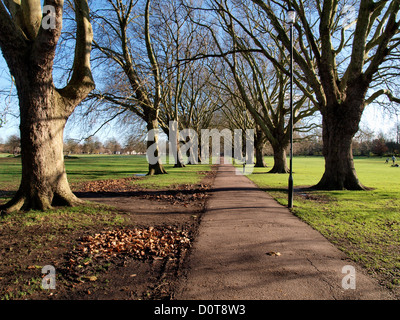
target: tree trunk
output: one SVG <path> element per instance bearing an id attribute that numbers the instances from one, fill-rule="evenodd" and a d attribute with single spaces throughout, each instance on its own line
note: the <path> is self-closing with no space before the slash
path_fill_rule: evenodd
<path id="1" fill-rule="evenodd" d="M 51 209 L 55 205 L 64 205 L 71 206 L 84 203 L 73 194 L 69 186 L 64 163 L 63 146 L 63 133 L 67 118 L 63 115 L 58 94 L 52 85 L 44 87 L 43 85 L 36 86 L 32 85 L 33 79 L 25 78 L 16 80 L 19 88 L 21 145 L 22 177 L 20 187 L 13 199 L 2 208 L 7 212 L 32 209 L 43 210 Z"/>
<path id="2" fill-rule="evenodd" d="M 256 160 L 255 167 L 267 167 L 266 163 L 264 161 L 263 146 L 256 146 L 255 149 Z"/>
<path id="3" fill-rule="evenodd" d="M 160 161 L 159 161 L 155 164 L 149 164 L 149 170 L 147 175 L 152 175 L 167 174 L 167 173 L 164 167 Z"/>
<path id="4" fill-rule="evenodd" d="M 151 155 L 158 159 L 153 163 L 150 163 L 152 161 L 149 161 L 149 170 L 147 174 L 148 175 L 154 175 L 165 174 L 167 173 L 161 161 L 158 143 L 158 134 L 154 134 L 154 141 L 148 140 L 147 141 L 147 147 L 148 151 L 151 147 L 153 151 Z M 150 119 L 148 120 L 147 125 L 148 133 L 152 130 L 158 130 L 158 121 L 156 115 L 150 115 Z"/>
<path id="5" fill-rule="evenodd" d="M 175 161 L 174 168 L 182 168 L 187 166 L 181 161 L 181 160 L 179 156 L 180 155 L 178 155 Z M 179 146 L 178 149 L 179 150 Z M 181 151 L 177 151 L 179 152 Z"/>
<path id="6" fill-rule="evenodd" d="M 14 77 L 19 99 L 21 144 L 22 178 L 18 191 L 11 201 L 0 208 L 7 213 L 13 211 L 35 209 L 45 210 L 50 209 L 54 205 L 73 205 L 83 203 L 71 191 L 68 183 L 64 164 L 63 145 L 63 131 L 67 120 L 75 108 L 94 88 L 90 65 L 91 44 L 93 39 L 92 28 L 89 19 L 89 8 L 86 0 L 74 0 L 76 28 L 76 41 L 74 59 L 71 77 L 67 85 L 61 89 L 56 89 L 53 80 L 53 62 L 59 37 L 61 33 L 63 1 L 53 1 L 55 25 L 51 28 L 41 28 L 42 17 L 41 12 L 41 1 L 25 1 L 25 5 L 19 6 L 7 12 L 1 4 L 0 9 L 0 47 L 11 73 Z M 25 26 L 29 32 L 26 34 L 20 32 Z"/>
<path id="7" fill-rule="evenodd" d="M 256 160 L 255 167 L 267 167 L 267 166 L 264 161 L 263 149 L 264 145 L 263 136 L 261 129 L 258 128 L 258 125 L 257 127 L 254 144 L 255 148 L 255 152 Z"/>
<path id="8" fill-rule="evenodd" d="M 327 108 L 328 114 L 323 114 L 323 152 L 325 159 L 325 171 L 320 181 L 315 187 L 320 190 L 363 190 L 368 189 L 359 182 L 354 166 L 352 151 L 352 139 L 358 130 L 358 126 L 362 112 L 350 112 L 357 109 L 344 106 L 338 106 L 335 108 Z"/>
<path id="9" fill-rule="evenodd" d="M 179 131 L 177 131 L 177 132 L 176 151 L 178 152 L 174 153 L 175 161 L 174 167 L 176 168 L 180 168 L 185 167 L 185 165 L 182 160 L 182 155 L 180 146 Z"/>
<path id="10" fill-rule="evenodd" d="M 283 144 L 274 144 L 273 146 L 272 144 L 274 156 L 274 164 L 273 168 L 268 172 L 270 173 L 288 173 L 289 169 L 287 165 L 286 152 L 285 148 L 286 149 L 287 145 Z"/>

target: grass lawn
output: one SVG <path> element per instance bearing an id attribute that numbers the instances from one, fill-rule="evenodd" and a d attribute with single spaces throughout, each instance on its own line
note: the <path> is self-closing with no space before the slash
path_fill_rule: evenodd
<path id="1" fill-rule="evenodd" d="M 324 191 L 296 190 L 294 200 L 294 214 L 309 224 L 345 252 L 354 260 L 365 266 L 368 271 L 379 276 L 384 284 L 391 288 L 398 287 L 400 281 L 400 169 L 385 163 L 385 158 L 355 158 L 355 166 L 359 179 L 364 185 L 374 189 L 369 191 Z M 324 159 L 320 157 L 295 157 L 293 162 L 294 180 L 295 188 L 315 185 L 322 176 L 324 168 Z M 249 178 L 268 192 L 283 205 L 287 205 L 287 193 L 288 175 L 265 174 L 269 168 L 256 168 Z M 270 167 L 273 162 L 273 158 L 266 157 L 266 162 Z"/>
<path id="2" fill-rule="evenodd" d="M 116 179 L 130 177 L 134 175 L 145 175 L 148 171 L 148 164 L 145 156 L 103 155 L 80 155 L 75 158 L 66 159 L 65 162 L 69 182 L 73 183 L 86 181 L 99 180 Z M 162 188 L 180 184 L 194 184 L 199 182 L 205 174 L 205 172 L 210 170 L 211 165 L 197 164 L 199 165 L 189 165 L 184 168 L 173 168 L 173 165 L 166 163 L 165 167 L 168 173 L 167 175 L 150 176 L 143 176 L 142 179 L 136 182 L 140 186 L 146 188 Z M 20 159 L 2 157 L 0 160 L 0 190 L 16 190 L 19 186 L 21 171 Z"/>

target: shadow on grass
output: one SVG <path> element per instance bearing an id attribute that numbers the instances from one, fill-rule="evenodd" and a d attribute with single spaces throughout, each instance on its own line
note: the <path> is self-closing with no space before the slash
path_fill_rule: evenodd
<path id="1" fill-rule="evenodd" d="M 79 172 L 72 171 L 68 171 L 67 174 L 69 177 L 80 176 L 84 177 L 91 176 L 98 178 L 105 177 L 114 176 L 112 175 L 117 175 L 118 179 L 121 176 L 126 177 L 124 176 L 128 177 L 132 176 L 132 175 L 131 171 L 127 170 L 123 171 L 113 171 L 95 170 L 92 170 L 84 172 L 79 171 Z M 141 173 L 147 172 L 144 170 L 142 171 L 137 171 Z"/>
<path id="2" fill-rule="evenodd" d="M 13 197 L 16 192 L 17 191 L 1 190 L 0 191 L 0 199 L 10 198 Z"/>

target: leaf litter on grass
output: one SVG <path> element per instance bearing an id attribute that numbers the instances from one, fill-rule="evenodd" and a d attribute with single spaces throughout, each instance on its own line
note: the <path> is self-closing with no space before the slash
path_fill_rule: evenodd
<path id="1" fill-rule="evenodd" d="M 191 246 L 191 238 L 187 231 L 178 230 L 172 226 L 158 226 L 154 227 L 141 227 L 117 229 L 105 231 L 91 235 L 87 235 L 79 239 L 77 247 L 67 255 L 67 274 L 79 282 L 83 278 L 87 278 L 86 274 L 96 271 L 95 269 L 102 265 L 120 260 L 121 259 L 131 258 L 143 261 L 150 260 L 174 259 L 178 256 L 180 251 Z"/>
<path id="2" fill-rule="evenodd" d="M 135 181 L 141 179 L 136 177 L 130 177 L 126 178 L 101 180 L 77 182 L 70 184 L 75 192 L 133 192 L 138 191 L 139 187 L 134 184 Z"/>
<path id="3" fill-rule="evenodd" d="M 171 228 L 150 227 L 146 228 L 120 229 L 98 233 L 93 236 L 86 236 L 82 238 L 80 250 L 83 254 L 89 254 L 94 256 L 99 255 L 106 257 L 116 256 L 118 254 L 126 254 L 134 257 L 138 259 L 147 259 L 159 257 L 163 258 L 172 254 L 181 246 L 190 245 L 190 239 L 188 234 L 184 231 L 177 231 Z"/>

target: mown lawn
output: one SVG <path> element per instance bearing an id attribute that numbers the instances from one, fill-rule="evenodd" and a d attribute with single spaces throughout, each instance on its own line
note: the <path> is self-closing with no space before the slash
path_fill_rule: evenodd
<path id="1" fill-rule="evenodd" d="M 144 176 L 148 171 L 148 164 L 145 156 L 106 155 L 77 155 L 65 160 L 66 169 L 70 183 L 98 180 L 116 179 L 137 176 L 143 177 L 135 183 L 145 188 L 163 188 L 180 184 L 194 184 L 199 182 L 211 168 L 211 165 L 200 164 L 196 165 L 188 165 L 184 168 L 175 168 L 165 160 L 165 168 L 169 174 L 154 176 Z M 0 157 L 0 190 L 17 190 L 20 181 L 21 171 L 20 158 Z"/>
<path id="2" fill-rule="evenodd" d="M 355 158 L 355 166 L 359 179 L 366 186 L 373 189 L 369 191 L 314 191 L 303 188 L 315 185 L 321 177 L 324 169 L 324 161 L 322 157 L 295 157 L 293 166 L 294 176 L 295 192 L 293 213 L 309 224 L 345 252 L 354 260 L 365 266 L 368 271 L 379 276 L 384 284 L 391 288 L 399 288 L 400 280 L 400 168 L 385 164 L 385 158 Z M 288 175 L 265 174 L 269 168 L 256 168 L 249 178 L 268 192 L 283 205 L 287 205 L 287 191 Z M 272 158 L 266 158 L 267 164 L 272 165 Z"/>

